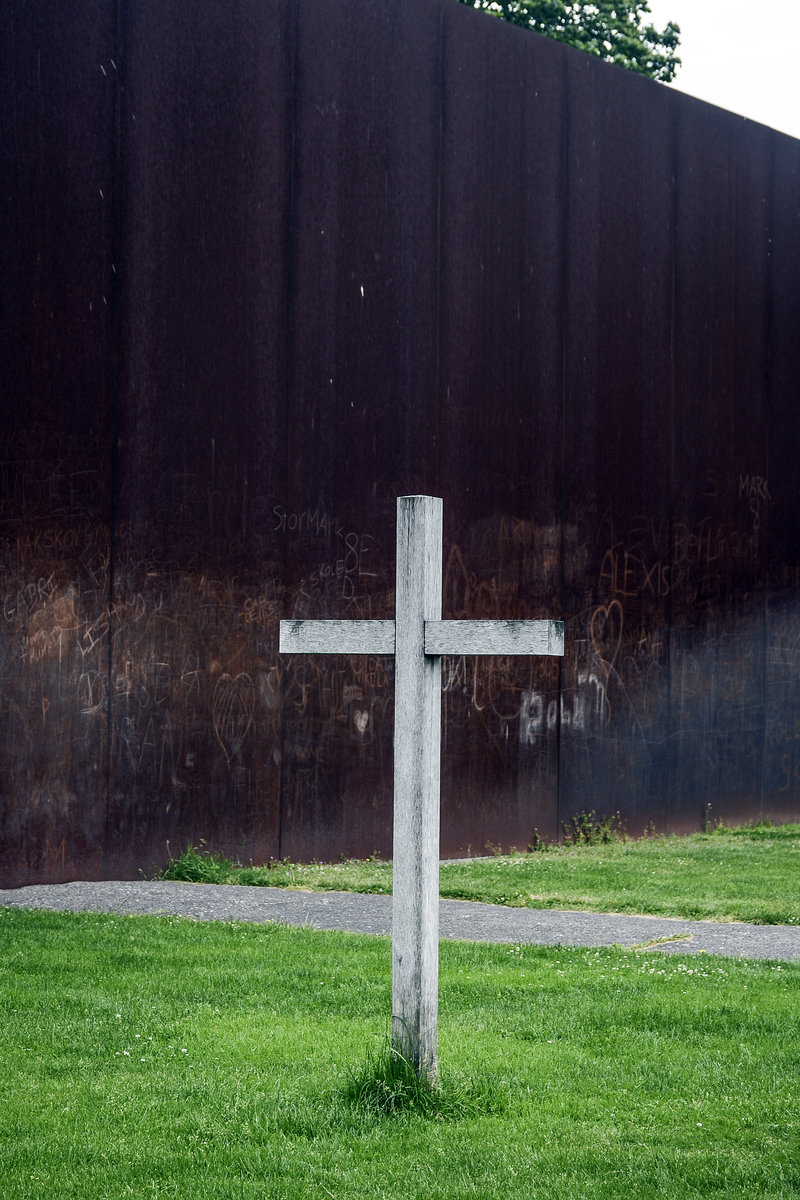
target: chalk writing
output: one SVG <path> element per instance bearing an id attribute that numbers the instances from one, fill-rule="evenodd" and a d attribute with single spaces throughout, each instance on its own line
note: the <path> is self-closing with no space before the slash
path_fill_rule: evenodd
<path id="1" fill-rule="evenodd" d="M 16 442 L 0 472 L 2 586 L 0 632 L 5 770 L 24 782 L 45 750 L 80 798 L 96 791 L 95 774 L 108 760 L 114 787 L 135 797 L 139 813 L 170 811 L 170 822 L 223 812 L 226 794 L 271 813 L 282 755 L 305 771 L 294 815 L 283 827 L 301 833 L 320 811 L 321 779 L 337 777 L 345 740 L 374 794 L 391 769 L 392 662 L 379 656 L 282 663 L 274 653 L 277 620 L 297 603 L 297 615 L 384 618 L 393 611 L 392 587 L 365 519 L 336 517 L 330 505 L 281 504 L 249 484 L 246 522 L 231 515 L 236 502 L 192 472 L 169 483 L 187 515 L 173 546 L 168 514 L 153 535 L 118 528 L 111 579 L 105 501 L 92 511 L 106 478 L 87 470 L 86 446 L 76 439 L 45 463 L 31 438 Z M 790 807 L 800 785 L 800 638 L 795 613 L 800 569 L 774 515 L 794 482 L 763 467 L 739 471 L 721 461 L 708 472 L 700 468 L 695 492 L 673 496 L 674 510 L 633 515 L 588 504 L 574 526 L 494 514 L 458 525 L 458 541 L 445 546 L 445 617 L 537 617 L 568 602 L 570 655 L 560 672 L 462 656 L 442 659 L 444 735 L 454 773 L 476 741 L 501 760 L 508 780 L 523 762 L 526 779 L 548 778 L 559 753 L 593 764 L 605 786 L 617 780 L 621 795 L 654 795 L 654 779 L 674 747 L 684 796 L 708 783 L 734 791 L 740 773 L 755 796 L 760 786 Z M 286 591 L 283 538 L 304 573 L 301 587 Z M 284 735 L 287 712 L 293 720 L 291 740 Z M 207 539 L 205 512 L 218 540 Z M 62 836 L 53 822 L 53 854 Z"/>
<path id="2" fill-rule="evenodd" d="M 606 684 L 594 673 L 580 672 L 577 677 L 578 687 L 562 693 L 559 697 L 548 700 L 542 691 L 533 690 L 524 692 L 519 711 L 518 739 L 521 744 L 529 746 L 535 745 L 538 739 L 555 731 L 559 723 L 563 729 L 583 731 L 591 724 L 599 728 L 607 723 L 610 713 Z"/>
<path id="3" fill-rule="evenodd" d="M 9 540 L 8 549 L 14 548 L 19 561 L 29 558 L 37 559 L 55 553 L 59 555 L 80 550 L 91 544 L 102 544 L 107 538 L 107 530 L 87 524 L 61 528 L 50 527 L 17 535 L 13 542 Z"/>
<path id="4" fill-rule="evenodd" d="M 240 622 L 245 626 L 256 624 L 266 629 L 277 620 L 280 609 L 277 601 L 264 593 L 256 597 L 250 597 L 246 598 L 239 616 Z"/>
<path id="5" fill-rule="evenodd" d="M 78 700 L 80 711 L 85 715 L 92 715 L 101 711 L 105 706 L 108 686 L 106 674 L 95 670 L 91 670 L 81 673 L 78 682 Z"/>
<path id="6" fill-rule="evenodd" d="M 26 584 L 7 594 L 3 600 L 3 614 L 6 621 L 12 622 L 21 617 L 26 617 L 42 605 L 47 604 L 56 591 L 55 577 L 52 573 L 47 579 L 42 578 Z"/>
<path id="7" fill-rule="evenodd" d="M 157 723 L 154 718 L 148 717 L 142 727 L 133 716 L 123 714 L 118 717 L 116 725 L 120 742 L 124 750 L 124 766 L 137 776 L 146 770 L 150 772 L 156 785 L 161 786 L 175 775 L 175 751 L 172 724 L 168 714 L 163 721 Z"/>
<path id="8" fill-rule="evenodd" d="M 340 520 L 319 507 L 313 510 L 309 508 L 299 512 L 289 512 L 281 505 L 276 505 L 273 509 L 273 513 L 276 519 L 273 532 L 310 532 L 316 537 L 343 537 L 344 531 Z"/>
<path id="9" fill-rule="evenodd" d="M 739 474 L 738 492 L 739 498 L 760 499 L 768 503 L 773 502 L 769 489 L 768 479 L 758 475 L 745 475 Z"/>
<path id="10" fill-rule="evenodd" d="M 90 515 L 99 509 L 104 500 L 104 478 L 96 469 L 49 472 L 45 463 L 33 456 L 24 462 L 3 461 L 0 465 L 0 516 L 7 516 L 13 519 L 81 514 Z"/>

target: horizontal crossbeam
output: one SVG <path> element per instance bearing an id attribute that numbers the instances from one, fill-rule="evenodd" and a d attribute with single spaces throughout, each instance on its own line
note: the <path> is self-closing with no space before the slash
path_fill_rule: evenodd
<path id="1" fill-rule="evenodd" d="M 564 655 L 564 624 L 560 620 L 443 620 L 425 622 L 425 654 L 429 656 L 453 655 L 463 656 Z"/>
<path id="2" fill-rule="evenodd" d="M 395 651 L 395 620 L 281 620 L 280 625 L 279 650 L 281 654 L 295 653 L 308 654 L 316 653 L 352 655 L 393 655 Z"/>
<path id="3" fill-rule="evenodd" d="M 442 620 L 424 622 L 424 651 L 426 656 L 521 656 L 564 655 L 564 622 L 551 620 Z M 306 653 L 390 655 L 395 654 L 395 622 L 391 620 L 285 620 L 280 622 L 280 653 Z"/>

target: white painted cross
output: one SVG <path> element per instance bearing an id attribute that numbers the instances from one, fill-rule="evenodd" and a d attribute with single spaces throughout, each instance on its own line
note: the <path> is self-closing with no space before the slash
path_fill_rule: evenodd
<path id="1" fill-rule="evenodd" d="M 395 620 L 281 620 L 279 653 L 395 655 L 392 1033 L 393 1043 L 419 1072 L 434 1080 L 437 1069 L 438 968 L 439 817 L 442 655 L 564 655 L 564 629 L 562 621 L 442 620 L 442 499 L 426 496 L 398 497 Z"/>

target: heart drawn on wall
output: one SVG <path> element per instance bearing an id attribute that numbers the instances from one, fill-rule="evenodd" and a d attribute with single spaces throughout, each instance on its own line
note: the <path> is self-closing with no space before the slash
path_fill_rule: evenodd
<path id="1" fill-rule="evenodd" d="M 255 697 L 255 689 L 251 677 L 244 672 L 233 677 L 224 672 L 218 679 L 213 696 L 212 715 L 215 734 L 225 754 L 229 765 L 233 757 L 237 755 L 254 721 Z"/>
<path id="2" fill-rule="evenodd" d="M 353 718 L 355 726 L 359 734 L 363 736 L 369 723 L 369 712 L 365 710 L 356 709 Z"/>
<path id="3" fill-rule="evenodd" d="M 624 615 L 620 601 L 615 599 L 604 605 L 598 606 L 592 614 L 590 621 L 590 639 L 595 653 L 602 663 L 606 678 L 610 675 L 619 652 L 622 638 Z"/>

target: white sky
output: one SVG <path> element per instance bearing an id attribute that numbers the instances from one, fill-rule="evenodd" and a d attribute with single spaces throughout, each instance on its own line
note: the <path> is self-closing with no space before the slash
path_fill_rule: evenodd
<path id="1" fill-rule="evenodd" d="M 653 23 L 659 31 L 672 19 L 681 27 L 681 45 L 679 53 L 683 64 L 671 86 L 800 139 L 800 0 L 666 0 L 648 0 Z"/>

